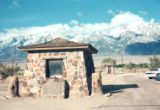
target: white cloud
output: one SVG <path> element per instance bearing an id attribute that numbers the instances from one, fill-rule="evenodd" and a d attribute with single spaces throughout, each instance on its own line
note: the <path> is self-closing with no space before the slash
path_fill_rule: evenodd
<path id="1" fill-rule="evenodd" d="M 81 12 L 78 12 L 77 14 L 79 17 L 83 15 Z"/>
<path id="2" fill-rule="evenodd" d="M 150 21 L 150 23 L 154 23 L 155 21 L 155 19 L 153 17 Z"/>
<path id="3" fill-rule="evenodd" d="M 8 39 L 9 37 L 18 36 L 26 36 L 31 34 L 41 36 L 54 33 L 61 36 L 72 36 L 73 39 L 78 41 L 78 40 L 88 36 L 92 34 L 93 33 L 106 33 L 107 35 L 111 35 L 115 37 L 116 37 L 122 32 L 126 29 L 140 33 L 144 33 L 145 35 L 146 31 L 150 32 L 149 31 L 154 27 L 157 27 L 153 30 L 159 30 L 160 26 L 158 23 L 155 23 L 154 19 L 149 20 L 151 21 L 146 21 L 141 17 L 137 15 L 130 12 L 122 12 L 124 13 L 117 14 L 117 15 L 113 17 L 111 21 L 107 23 L 104 22 L 100 23 L 96 23 L 92 24 L 88 23 L 79 23 L 79 22 L 75 20 L 70 20 L 72 21 L 68 24 L 54 24 L 45 26 L 41 26 L 24 28 L 17 28 L 7 29 L 3 30 L 6 32 L 0 32 L 0 40 Z M 148 26 L 148 30 L 144 31 L 145 32 L 143 32 L 139 30 L 144 30 L 143 28 Z M 123 28 L 123 27 L 127 27 L 128 28 Z"/>
<path id="4" fill-rule="evenodd" d="M 18 0 L 12 0 L 11 4 L 9 6 L 10 9 L 20 8 L 21 7 Z"/>
<path id="5" fill-rule="evenodd" d="M 73 25 L 78 25 L 80 23 L 76 20 L 71 20 L 70 24 Z"/>
<path id="6" fill-rule="evenodd" d="M 139 13 L 145 15 L 149 14 L 148 13 L 144 11 L 141 11 L 140 9 Z"/>
<path id="7" fill-rule="evenodd" d="M 106 13 L 113 15 L 115 15 L 114 11 L 110 9 L 106 11 L 108 12 Z"/>
<path id="8" fill-rule="evenodd" d="M 141 17 L 130 12 L 124 12 L 122 13 L 121 13 L 115 16 L 111 21 L 111 23 L 113 26 L 126 25 L 133 23 L 140 23 L 144 21 L 145 20 Z"/>

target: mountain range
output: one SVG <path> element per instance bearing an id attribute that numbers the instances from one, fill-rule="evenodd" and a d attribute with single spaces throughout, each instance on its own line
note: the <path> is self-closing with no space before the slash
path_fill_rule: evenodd
<path id="1" fill-rule="evenodd" d="M 160 47 L 159 49 L 160 43 L 160 25 L 155 23 L 150 23 L 146 24 L 140 23 L 142 24 L 138 24 L 135 26 L 121 25 L 118 27 L 96 32 L 97 31 L 88 34 L 82 35 L 77 34 L 76 36 L 70 35 L 72 34 L 63 35 L 62 37 L 69 40 L 75 41 L 78 42 L 89 43 L 99 50 L 99 54 L 104 54 L 113 55 L 113 54 L 117 55 L 121 53 L 122 52 L 126 54 L 133 55 L 145 55 L 156 54 L 160 54 Z M 20 58 L 24 58 L 26 57 L 26 53 L 24 52 L 20 52 L 16 47 L 23 46 L 37 44 L 52 40 L 53 39 L 57 37 L 61 37 L 57 33 L 51 32 L 47 33 L 41 34 L 31 34 L 23 35 L 15 36 L 17 35 L 11 36 L 7 39 L 0 41 L 0 57 L 1 59 L 5 58 L 9 58 L 14 55 L 15 55 Z"/>

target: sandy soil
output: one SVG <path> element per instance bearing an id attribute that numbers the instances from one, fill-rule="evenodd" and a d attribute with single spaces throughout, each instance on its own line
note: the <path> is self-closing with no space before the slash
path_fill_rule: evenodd
<path id="1" fill-rule="evenodd" d="M 107 110 L 105 109 L 114 110 L 160 110 L 160 90 L 159 85 L 160 87 L 160 81 L 150 80 L 146 78 L 145 78 L 143 73 L 135 73 L 137 74 L 132 73 L 113 75 L 107 75 L 104 73 L 102 74 L 103 90 L 106 95 L 108 92 L 112 93 L 110 97 L 106 97 L 105 95 L 101 96 L 90 96 L 82 98 L 74 99 L 59 99 L 41 98 L 37 99 L 31 98 L 20 98 L 4 99 L 0 99 L 0 110 L 65 110 Z"/>

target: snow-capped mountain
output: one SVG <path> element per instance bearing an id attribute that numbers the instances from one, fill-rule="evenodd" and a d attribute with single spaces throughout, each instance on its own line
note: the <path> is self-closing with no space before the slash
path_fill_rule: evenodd
<path id="1" fill-rule="evenodd" d="M 21 56 L 21 57 L 25 57 L 26 55 L 26 53 L 22 52 L 19 51 L 17 47 L 22 46 L 31 45 L 41 43 L 46 42 L 55 38 L 56 37 L 58 36 L 55 34 L 49 33 L 51 34 L 41 35 L 35 35 L 37 34 L 33 35 L 33 34 L 25 36 L 14 36 L 9 38 L 9 39 L 2 41 L 0 41 L 0 57 L 3 58 L 9 58 L 11 56 L 15 56 L 16 54 L 16 57 Z"/>
<path id="2" fill-rule="evenodd" d="M 99 51 L 100 54 L 118 54 L 122 51 L 126 53 L 127 54 L 135 54 L 133 53 L 140 54 L 152 54 L 156 51 L 156 54 L 160 54 L 160 50 L 158 46 L 159 45 L 160 45 L 159 39 L 160 41 L 160 25 L 155 23 L 149 23 L 143 22 L 137 24 L 135 23 L 127 25 L 120 25 L 117 27 L 113 27 L 109 29 L 103 29 L 100 31 L 95 31 L 91 33 L 90 32 L 88 33 L 86 32 L 82 34 L 77 32 L 77 34 L 75 34 L 64 32 L 64 33 L 60 35 L 57 33 L 52 32 L 37 34 L 27 34 L 16 36 L 18 35 L 9 36 L 11 37 L 5 40 L 1 41 L 0 42 L 0 56 L 1 58 L 8 57 L 12 56 L 13 54 L 16 55 L 23 57 L 25 57 L 27 53 L 21 52 L 16 47 L 30 45 L 41 43 L 52 40 L 53 39 L 57 37 L 62 37 L 69 40 L 80 42 L 89 43 L 96 47 Z M 72 31 L 76 30 L 77 29 L 72 29 Z M 145 51 L 150 51 L 146 53 L 145 52 Z M 149 48 L 152 46 L 152 49 Z M 82 30 L 79 31 L 82 32 Z"/>

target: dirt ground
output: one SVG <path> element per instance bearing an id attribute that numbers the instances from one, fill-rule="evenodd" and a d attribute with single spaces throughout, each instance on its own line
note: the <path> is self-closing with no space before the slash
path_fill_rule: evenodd
<path id="1" fill-rule="evenodd" d="M 104 73 L 102 74 L 103 90 L 104 94 L 103 96 L 90 96 L 82 98 L 74 99 L 61 99 L 41 98 L 37 99 L 31 98 L 20 98 L 4 99 L 0 99 L 0 110 L 145 110 L 160 110 L 160 81 L 150 80 L 144 77 L 144 73 L 135 73 L 137 74 L 131 73 L 123 74 L 111 75 L 107 75 Z M 104 95 L 108 93 L 109 91 L 111 94 L 111 96 L 107 97 Z"/>

